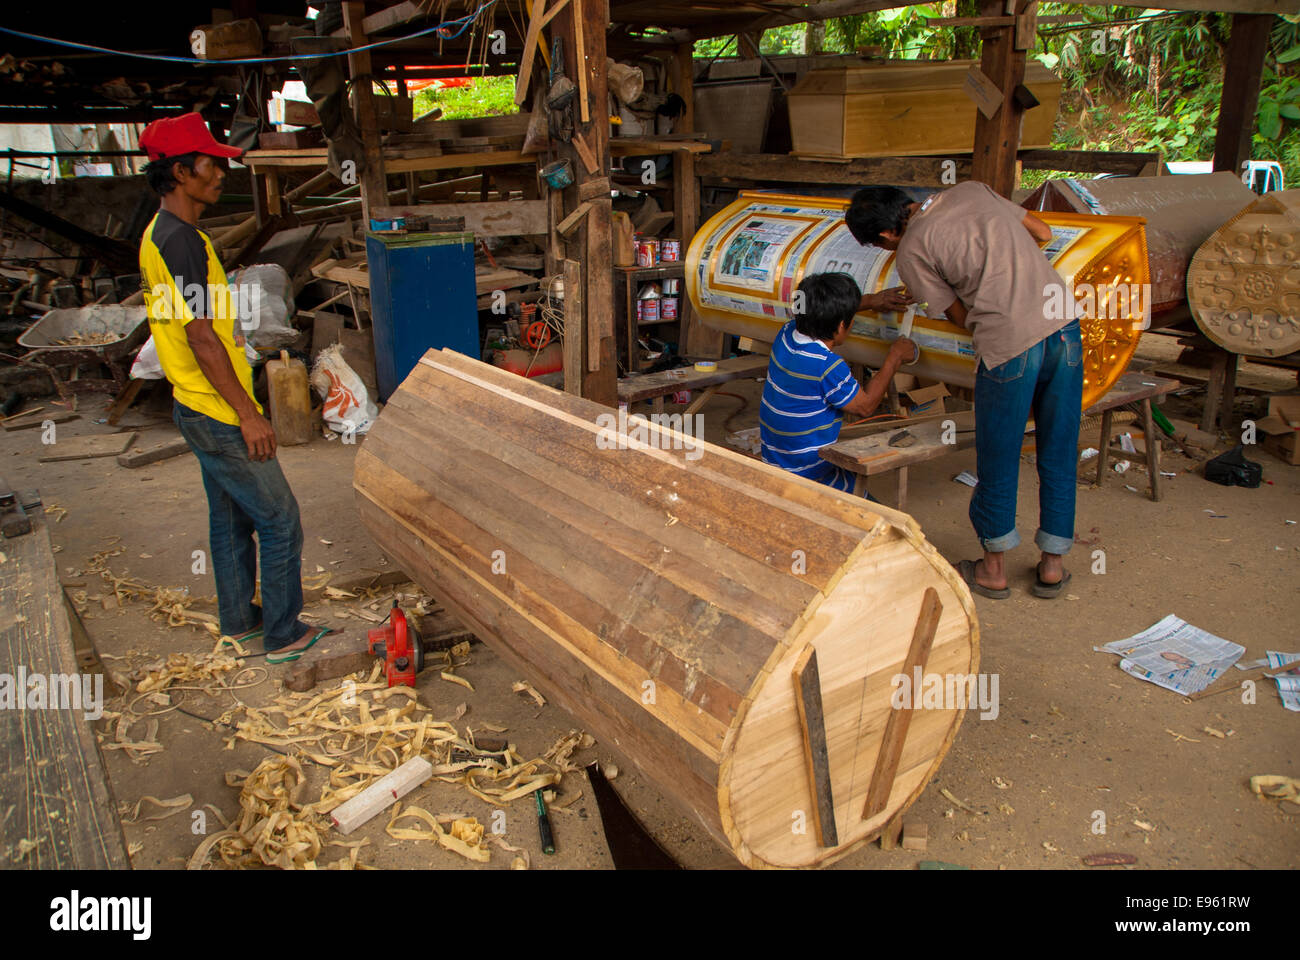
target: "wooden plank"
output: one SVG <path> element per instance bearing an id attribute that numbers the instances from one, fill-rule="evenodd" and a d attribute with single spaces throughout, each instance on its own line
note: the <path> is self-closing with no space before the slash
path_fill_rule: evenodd
<path id="1" fill-rule="evenodd" d="M 863 819 L 870 819 L 885 809 L 888 804 L 913 716 L 920 707 L 920 689 L 913 689 L 910 706 L 891 710 L 884 731 L 863 814 Z M 942 612 L 942 605 L 934 588 L 929 586 L 925 592 L 907 656 L 901 672 L 911 684 L 918 668 L 923 674 L 929 659 L 936 631 Z"/>
<path id="2" fill-rule="evenodd" d="M 564 9 L 570 0 L 561 0 L 549 9 L 542 18 L 540 27 L 544 28 L 557 15 Z"/>
<path id="3" fill-rule="evenodd" d="M 547 232 L 545 200 L 526 201 L 512 200 L 441 204 L 393 205 L 377 205 L 371 208 L 376 219 L 388 219 L 407 216 L 431 217 L 436 219 L 463 218 L 464 228 L 479 237 L 542 235 Z"/>
<path id="4" fill-rule="evenodd" d="M 533 67 L 534 51 L 541 28 L 545 4 L 545 0 L 534 0 L 524 41 L 522 55 L 516 82 L 514 99 L 517 106 L 521 106 L 527 98 Z"/>
<path id="5" fill-rule="evenodd" d="M 1027 149 L 1019 151 L 1018 158 L 1023 168 L 1094 173 L 1119 173 L 1137 177 L 1149 164 L 1160 162 L 1159 153 L 1112 151 L 1059 150 L 1045 149 Z"/>
<path id="6" fill-rule="evenodd" d="M 900 840 L 903 827 L 903 819 L 900 815 L 893 818 L 886 823 L 879 836 L 880 850 L 892 850 L 896 848 Z"/>
<path id="7" fill-rule="evenodd" d="M 125 433 L 69 438 L 50 445 L 50 452 L 39 457 L 39 462 L 55 462 L 116 456 L 125 452 L 137 436 L 135 431 Z"/>
<path id="8" fill-rule="evenodd" d="M 52 421 L 56 424 L 81 419 L 79 414 L 67 411 L 50 412 L 46 410 L 15 415 L 13 419 L 4 423 L 4 429 L 8 432 L 43 427 L 46 421 Z"/>
<path id="9" fill-rule="evenodd" d="M 1234 12 L 1228 48 L 1224 58 L 1225 69 L 1214 149 L 1214 169 L 1241 174 L 1246 161 L 1252 157 L 1253 136 L 1265 57 L 1274 20 L 1273 16 Z"/>
<path id="10" fill-rule="evenodd" d="M 682 390 L 697 390 L 735 380 L 765 376 L 768 365 L 768 358 L 764 356 L 748 355 L 720 360 L 715 371 L 705 372 L 688 367 L 620 379 L 618 383 L 618 399 L 620 403 L 630 404 L 662 396 Z"/>
<path id="11" fill-rule="evenodd" d="M 2 541 L 6 562 L 0 565 L 0 663 L 0 672 L 17 684 L 19 675 L 65 676 L 76 682 L 76 699 L 62 709 L 20 709 L 12 701 L 0 710 L 0 792 L 5 810 L 0 814 L 0 846 L 7 869 L 74 870 L 130 869 L 130 863 L 113 793 L 87 712 L 93 715 L 96 679 L 78 661 L 63 591 L 59 582 L 46 518 L 34 517 L 32 532 Z M 28 707 L 29 693 L 25 683 L 15 693 Z M 91 680 L 91 700 L 85 700 L 84 678 Z M 19 848 L 24 841 L 35 844 L 29 851 Z M 100 707 L 109 692 L 101 686 Z"/>
<path id="12" fill-rule="evenodd" d="M 340 833 L 348 835 L 417 787 L 429 780 L 433 774 L 433 766 L 426 758 L 414 756 L 389 773 L 372 783 L 364 790 L 332 811 L 331 822 Z"/>
<path id="13" fill-rule="evenodd" d="M 576 55 L 575 69 L 577 73 L 581 122 L 585 124 L 591 121 L 588 88 L 588 81 L 589 69 L 585 52 L 582 5 L 583 0 L 572 0 L 572 12 L 575 27 L 574 32 Z M 589 168 L 589 172 L 596 172 Z"/>
<path id="14" fill-rule="evenodd" d="M 582 391 L 582 355 L 584 320 L 582 302 L 583 290 L 581 266 L 577 261 L 566 259 L 562 261 L 565 294 L 564 305 L 564 339 L 563 343 L 564 387 L 566 393 L 580 396 Z"/>
<path id="15" fill-rule="evenodd" d="M 572 138 L 572 142 L 589 175 L 595 175 L 601 170 L 601 166 L 588 142 L 582 133 L 575 131 Z"/>
<path id="16" fill-rule="evenodd" d="M 903 822 L 901 847 L 905 850 L 920 852 L 926 851 L 928 843 L 928 825 L 924 822 L 908 816 Z"/>
<path id="17" fill-rule="evenodd" d="M 807 776 L 812 792 L 812 815 L 819 843 L 823 848 L 838 845 L 821 689 L 815 648 L 809 643 L 796 662 L 792 675 L 795 688 L 795 697 L 804 749 Z"/>
<path id="18" fill-rule="evenodd" d="M 184 439 L 178 437 L 141 450 L 135 450 L 119 455 L 116 460 L 120 466 L 128 468 L 136 468 L 154 463 L 190 452 L 190 447 Z"/>
<path id="19" fill-rule="evenodd" d="M 780 154 L 749 154 L 718 153 L 700 155 L 694 160 L 698 177 L 727 181 L 787 183 L 836 184 L 857 186 L 872 183 L 885 183 L 903 186 L 940 187 L 945 186 L 944 175 L 950 169 L 959 182 L 971 178 L 971 161 L 965 157 L 947 158 L 916 157 L 912 158 L 864 158 L 835 163 L 811 161 Z M 953 162 L 954 168 L 944 167 L 947 162 Z"/>
<path id="20" fill-rule="evenodd" d="M 559 236 L 569 239 L 571 235 L 582 223 L 592 208 L 595 201 L 583 201 L 569 214 L 556 225 L 556 232 Z"/>
<path id="21" fill-rule="evenodd" d="M 388 195 L 382 145 L 372 83 L 362 82 L 352 86 L 356 104 L 356 116 L 364 151 L 365 168 L 361 176 L 362 215 L 367 224 L 370 218 L 370 205 L 385 202 Z M 365 16 L 365 3 L 360 0 L 349 0 L 343 4 L 344 22 L 349 44 L 353 47 L 363 46 L 368 42 L 363 23 Z M 348 54 L 349 71 L 352 78 L 368 76 L 372 73 L 371 53 L 367 50 Z"/>
<path id="22" fill-rule="evenodd" d="M 580 184 L 578 188 L 578 201 L 609 198 L 611 191 L 610 181 L 608 177 L 599 177 Z"/>

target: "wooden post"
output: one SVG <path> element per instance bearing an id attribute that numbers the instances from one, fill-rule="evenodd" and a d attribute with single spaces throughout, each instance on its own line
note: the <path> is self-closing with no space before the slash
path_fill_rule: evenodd
<path id="1" fill-rule="evenodd" d="M 699 211 L 699 183 L 696 172 L 695 155 L 684 151 L 673 151 L 673 179 L 675 228 L 681 243 L 681 250 L 685 251 L 698 227 Z M 679 305 L 679 345 L 686 356 L 703 359 L 722 358 L 725 336 L 722 332 L 702 325 L 694 314 L 683 284 Z M 686 103 L 686 110 L 674 133 L 694 133 L 693 62 L 693 41 L 676 46 L 673 57 L 672 74 L 676 91 Z"/>
<path id="2" fill-rule="evenodd" d="M 1214 155 L 1214 170 L 1241 174 L 1245 163 L 1251 157 L 1253 136 L 1265 55 L 1274 18 L 1271 14 L 1239 14 L 1234 14 L 1225 63 L 1225 75 L 1222 89 Z"/>
<path id="3" fill-rule="evenodd" d="M 368 79 L 354 86 L 357 119 L 363 144 L 366 167 L 361 179 L 361 192 L 364 227 L 369 229 L 370 205 L 385 205 L 387 201 L 387 188 L 381 142 L 373 96 L 372 82 Z M 343 4 L 344 20 L 350 46 L 354 47 L 366 44 L 367 40 L 362 23 L 365 13 L 365 4 L 360 0 L 349 0 Z M 350 75 L 356 78 L 372 73 L 370 51 L 348 54 Z"/>
<path id="4" fill-rule="evenodd" d="M 1023 110 L 1013 95 L 1016 87 L 1023 83 L 1026 63 L 1026 49 L 1016 49 L 1016 26 L 983 28 L 980 69 L 1001 91 L 1003 98 L 1001 105 L 991 118 L 977 111 L 975 132 L 972 177 L 987 184 L 1008 199 L 1016 187 L 1017 161 Z M 1018 17 L 1033 14 L 1037 7 L 1037 0 L 981 0 L 980 15 L 991 17 L 1004 15 L 1007 6 L 1014 2 L 1014 12 Z"/>

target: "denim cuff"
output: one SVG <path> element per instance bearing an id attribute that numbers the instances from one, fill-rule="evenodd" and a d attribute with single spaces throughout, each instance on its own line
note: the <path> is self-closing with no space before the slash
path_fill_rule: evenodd
<path id="1" fill-rule="evenodd" d="M 994 553 L 1003 552 L 1013 549 L 1019 545 L 1021 541 L 1018 532 L 1013 528 L 1009 533 L 990 539 L 981 538 L 981 544 L 984 550 Z"/>
<path id="2" fill-rule="evenodd" d="M 1068 553 L 1073 545 L 1073 538 L 1067 538 L 1047 533 L 1040 528 L 1036 533 L 1035 542 L 1042 552 L 1057 555 L 1064 555 Z"/>

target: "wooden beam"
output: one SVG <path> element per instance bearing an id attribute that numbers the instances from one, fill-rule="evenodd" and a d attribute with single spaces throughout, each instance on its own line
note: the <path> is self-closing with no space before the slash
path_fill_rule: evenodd
<path id="1" fill-rule="evenodd" d="M 887 807 L 914 711 L 918 709 L 921 691 L 914 681 L 917 669 L 924 673 L 942 611 L 942 605 L 933 587 L 928 587 L 925 592 L 909 649 L 901 673 L 913 687 L 909 707 L 894 708 L 887 719 L 862 818 L 871 819 Z"/>
<path id="2" fill-rule="evenodd" d="M 561 260 L 565 295 L 564 305 L 563 365 L 565 393 L 581 396 L 583 375 L 582 361 L 583 333 L 583 319 L 582 299 L 583 291 L 581 266 L 576 260 Z"/>
<path id="3" fill-rule="evenodd" d="M 990 117 L 978 111 L 976 118 L 972 176 L 1009 199 L 1016 186 L 1016 160 L 1024 110 L 1016 101 L 1013 92 L 1024 81 L 1026 50 L 1016 50 L 1016 29 L 1014 25 L 987 29 L 983 34 L 980 69 L 1002 93 L 1002 103 Z M 980 9 L 983 16 L 999 16 L 1013 5 L 1016 17 L 1037 9 L 1037 0 L 983 0 Z"/>
<path id="4" fill-rule="evenodd" d="M 726 153 L 699 155 L 695 160 L 696 175 L 702 178 L 736 179 L 741 181 L 855 185 L 876 184 L 934 187 L 944 186 L 945 158 L 916 157 L 912 158 L 879 158 L 857 159 L 842 163 L 803 160 L 782 154 L 740 154 Z M 959 182 L 970 178 L 972 164 L 968 158 L 955 159 L 955 174 Z"/>
<path id="5" fill-rule="evenodd" d="M 81 247 L 83 255 L 97 258 L 117 272 L 130 273 L 139 271 L 138 253 L 129 245 L 119 240 L 95 234 L 57 215 L 24 200 L 5 190 L 0 190 L 0 207 L 39 227 L 48 229 Z"/>
<path id="6" fill-rule="evenodd" d="M 365 166 L 361 178 L 362 212 L 367 227 L 370 219 L 370 205 L 387 199 L 386 173 L 372 84 L 368 79 L 355 85 L 353 91 L 356 98 L 356 115 L 364 152 Z M 365 3 L 360 0 L 349 0 L 343 4 L 344 21 L 350 47 L 365 46 L 367 39 L 363 23 L 365 17 Z M 369 76 L 372 70 L 371 53 L 367 50 L 348 54 L 349 72 L 353 78 Z"/>
<path id="7" fill-rule="evenodd" d="M 534 50 L 540 33 L 545 0 L 537 0 L 532 8 L 524 41 L 523 48 L 515 90 L 515 105 L 522 105 L 527 97 L 533 66 Z"/>
<path id="8" fill-rule="evenodd" d="M 1172 0 L 1171 0 L 1161 0 L 1159 9 L 1207 12 L 1232 12 L 1241 14 L 1300 15 L 1300 0 Z M 1128 7 L 1148 8 L 1149 4 L 1143 0 L 1111 0 L 1111 4 Z M 1090 2 L 1083 5 L 1092 6 L 1106 6 L 1103 4 Z"/>
<path id="9" fill-rule="evenodd" d="M 378 220 L 404 216 L 420 216 L 442 219 L 457 217 L 463 218 L 466 230 L 471 231 L 480 237 L 543 235 L 547 232 L 546 207 L 545 201 L 493 201 L 444 204 L 376 205 L 371 211 Z"/>
<path id="10" fill-rule="evenodd" d="M 1214 154 L 1214 170 L 1241 174 L 1246 161 L 1252 157 L 1252 143 L 1265 56 L 1273 23 L 1272 15 L 1236 13 L 1233 17 L 1227 53 L 1224 59 L 1225 68 Z"/>
<path id="11" fill-rule="evenodd" d="M 582 11 L 583 0 L 572 0 L 572 13 L 575 25 L 574 35 L 575 41 L 575 70 L 577 75 L 578 95 L 581 122 L 585 124 L 591 121 L 588 84 L 589 70 L 585 50 L 584 30 L 579 28 L 583 16 Z M 575 139 L 579 136 L 575 132 Z"/>

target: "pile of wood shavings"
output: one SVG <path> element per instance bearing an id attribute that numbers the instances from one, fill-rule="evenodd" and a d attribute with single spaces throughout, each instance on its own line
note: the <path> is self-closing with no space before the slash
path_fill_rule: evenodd
<path id="1" fill-rule="evenodd" d="M 118 334 L 101 332 L 91 333 L 78 332 L 65 337 L 53 339 L 53 344 L 63 346 L 99 345 L 112 343 L 123 338 Z"/>
<path id="2" fill-rule="evenodd" d="M 312 869 L 323 846 L 320 835 L 330 824 L 328 813 L 413 756 L 423 756 L 433 764 L 435 779 L 461 786 L 480 799 L 498 808 L 560 782 L 564 773 L 578 770 L 572 754 L 596 743 L 590 735 L 576 730 L 559 739 L 542 757 L 526 760 L 511 745 L 494 753 L 477 749 L 470 728 L 462 735 L 452 723 L 435 720 L 410 687 L 389 687 L 378 679 L 383 664 L 377 664 L 367 680 L 347 677 L 334 688 L 318 694 L 288 693 L 266 707 L 241 706 L 243 718 L 233 723 L 235 731 L 226 741 L 228 750 L 240 739 L 300 753 L 290 763 L 269 759 L 250 775 L 238 770 L 227 774 L 227 784 L 241 787 L 240 806 L 245 811 L 238 826 L 205 841 L 191 859 L 191 868 L 202 867 L 214 845 L 228 867 L 261 864 L 289 869 Z M 457 813 L 435 817 L 418 807 L 409 807 L 399 816 L 395 810 L 386 830 L 397 839 L 428 839 L 475 862 L 489 862 L 489 849 L 475 829 L 478 821 Z M 309 760 L 330 771 L 318 800 L 303 804 L 302 760 Z M 394 820 L 413 815 L 431 826 L 426 832 L 394 827 Z M 351 850 L 345 869 L 355 867 L 359 846 L 337 843 Z M 510 853 L 524 853 L 495 837 L 486 838 Z M 526 853 L 513 859 L 512 868 L 527 869 Z M 217 720 L 231 723 L 233 710 Z M 394 697 L 403 701 L 399 706 L 388 705 Z M 451 822 L 445 833 L 438 822 Z"/>
<path id="3" fill-rule="evenodd" d="M 174 684 L 209 684 L 243 664 L 231 655 L 213 653 L 197 656 L 185 653 L 172 653 L 164 660 L 147 665 L 137 672 L 140 676 L 133 675 L 131 679 L 138 679 L 136 690 L 141 694 L 164 690 Z"/>

